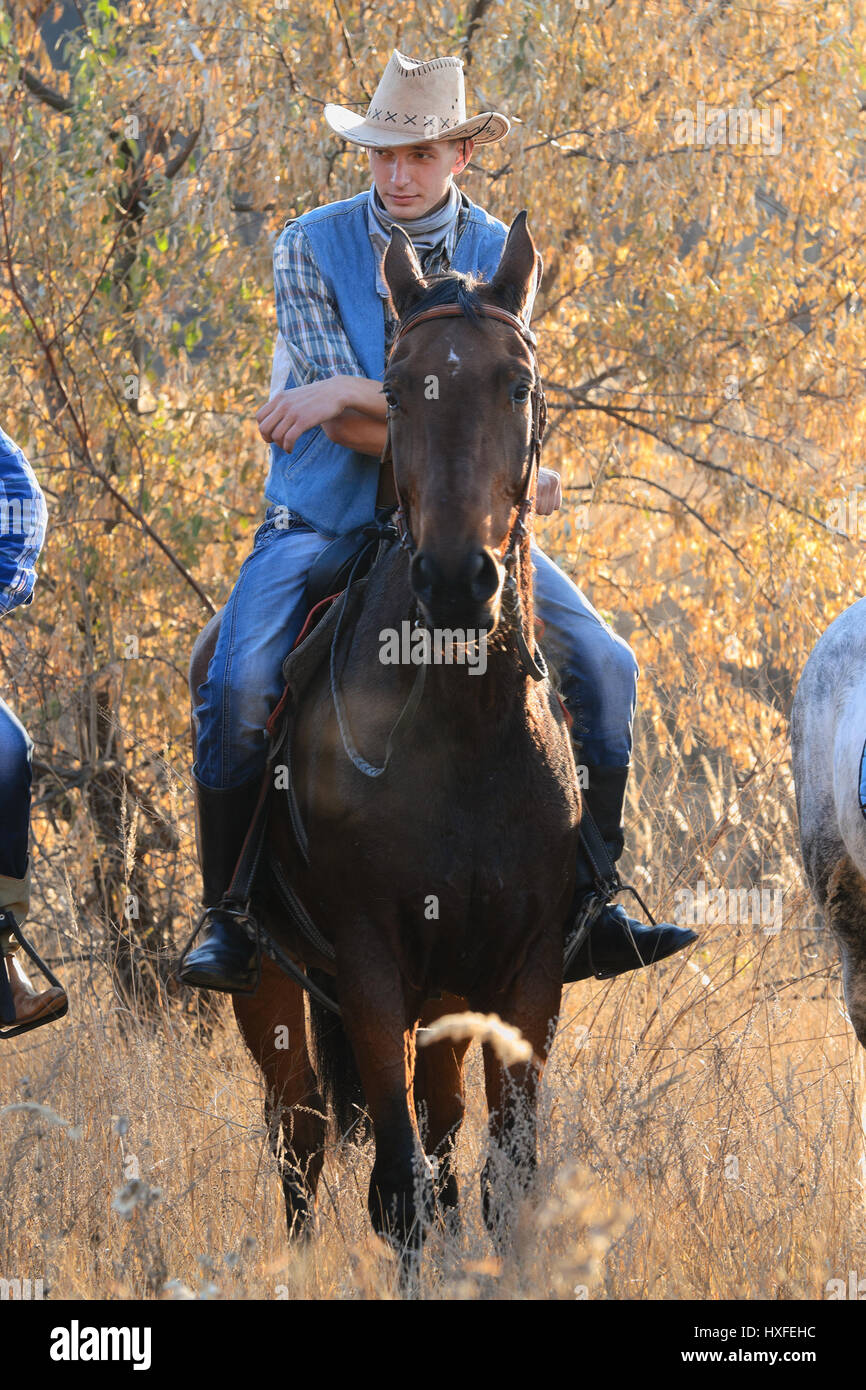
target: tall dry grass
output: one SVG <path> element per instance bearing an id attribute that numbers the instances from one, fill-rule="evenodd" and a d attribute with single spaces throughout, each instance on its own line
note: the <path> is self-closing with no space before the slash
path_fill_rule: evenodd
<path id="1" fill-rule="evenodd" d="M 543 1089 L 537 1188 L 521 1206 L 511 1250 L 495 1253 L 480 1217 L 479 1174 L 487 1153 L 480 1056 L 469 1052 L 469 1110 L 459 1146 L 463 1228 L 432 1230 L 414 1296 L 427 1299 L 596 1298 L 823 1298 L 830 1279 L 866 1272 L 863 1208 L 863 1063 L 844 1013 L 834 946 L 813 918 L 800 883 L 784 744 L 769 750 L 765 769 L 744 791 L 722 767 L 655 766 L 645 729 L 632 796 L 632 871 L 658 907 L 671 912 L 675 886 L 698 881 L 785 887 L 785 923 L 777 936 L 757 926 L 707 925 L 692 955 L 607 983 L 569 986 Z M 222 1000 L 214 1014 L 185 1011 L 170 998 L 152 1021 L 116 997 L 98 947 L 67 921 L 57 937 L 44 928 L 49 903 L 61 904 L 61 846 L 43 861 L 35 934 L 49 952 L 60 940 L 73 1006 L 65 1021 L 0 1047 L 0 1104 L 19 1106 L 0 1117 L 0 1277 L 44 1280 L 45 1296 L 83 1299 L 169 1297 L 344 1299 L 400 1297 L 393 1257 L 372 1235 L 365 1210 L 371 1149 L 331 1153 L 321 1183 L 317 1235 L 306 1248 L 286 1245 L 281 1195 L 262 1117 L 262 1086 Z M 191 863 L 190 826 L 182 821 L 185 853 Z M 67 864 L 67 885 L 80 866 Z"/>

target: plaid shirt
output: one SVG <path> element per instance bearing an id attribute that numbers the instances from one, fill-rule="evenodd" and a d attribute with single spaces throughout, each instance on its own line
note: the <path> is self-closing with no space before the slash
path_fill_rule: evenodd
<path id="1" fill-rule="evenodd" d="M 0 618 L 16 606 L 30 603 L 36 578 L 35 564 L 44 541 L 47 519 L 47 511 L 44 496 L 28 461 L 19 446 L 0 428 Z"/>
<path id="2" fill-rule="evenodd" d="M 293 221 L 280 235 L 274 253 L 274 271 L 278 333 L 276 340 L 269 396 L 283 389 L 290 373 L 298 385 L 342 375 L 361 377 L 365 375 L 347 337 L 334 302 L 318 266 L 302 225 Z M 422 269 L 426 276 L 450 269 L 448 244 L 444 241 L 421 255 Z M 386 360 L 399 323 L 390 313 L 390 301 L 383 297 Z M 469 203 L 461 192 L 461 207 L 452 244 L 464 226 Z"/>

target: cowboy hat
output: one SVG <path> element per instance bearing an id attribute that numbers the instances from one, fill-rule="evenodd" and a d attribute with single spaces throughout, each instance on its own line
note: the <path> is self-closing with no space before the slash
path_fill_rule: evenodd
<path id="1" fill-rule="evenodd" d="M 383 147 L 471 138 L 477 143 L 490 143 L 502 139 L 510 130 L 510 122 L 503 114 L 488 111 L 467 119 L 462 60 L 456 57 L 443 57 L 421 62 L 410 59 L 395 49 L 364 117 L 345 107 L 329 103 L 324 106 L 324 116 L 331 128 L 344 139 L 363 146 Z"/>

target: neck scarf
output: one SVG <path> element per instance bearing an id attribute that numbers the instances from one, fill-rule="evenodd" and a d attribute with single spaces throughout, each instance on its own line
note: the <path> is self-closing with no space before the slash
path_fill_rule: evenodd
<path id="1" fill-rule="evenodd" d="M 419 254 L 434 248 L 444 240 L 449 259 L 453 249 L 461 203 L 460 192 L 452 181 L 448 198 L 442 207 L 418 218 L 406 220 L 391 217 L 380 200 L 374 183 L 369 190 L 368 213 L 368 231 L 377 255 L 377 288 L 380 295 L 388 297 L 389 292 L 382 273 L 381 260 L 389 244 L 391 229 L 395 224 L 405 231 Z"/>

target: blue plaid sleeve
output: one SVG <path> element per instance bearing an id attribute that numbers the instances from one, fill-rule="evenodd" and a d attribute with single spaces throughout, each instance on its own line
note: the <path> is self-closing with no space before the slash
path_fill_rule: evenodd
<path id="1" fill-rule="evenodd" d="M 30 603 L 36 578 L 35 564 L 44 542 L 47 519 L 47 511 L 44 496 L 31 467 L 23 452 L 0 427 L 0 617 L 16 606 Z"/>
<path id="2" fill-rule="evenodd" d="M 270 394 L 285 388 L 290 372 L 298 385 L 339 375 L 365 376 L 342 325 L 336 304 L 317 264 L 311 247 L 302 226 L 293 221 L 286 226 L 276 241 L 273 258 L 278 334 L 274 357 Z"/>

